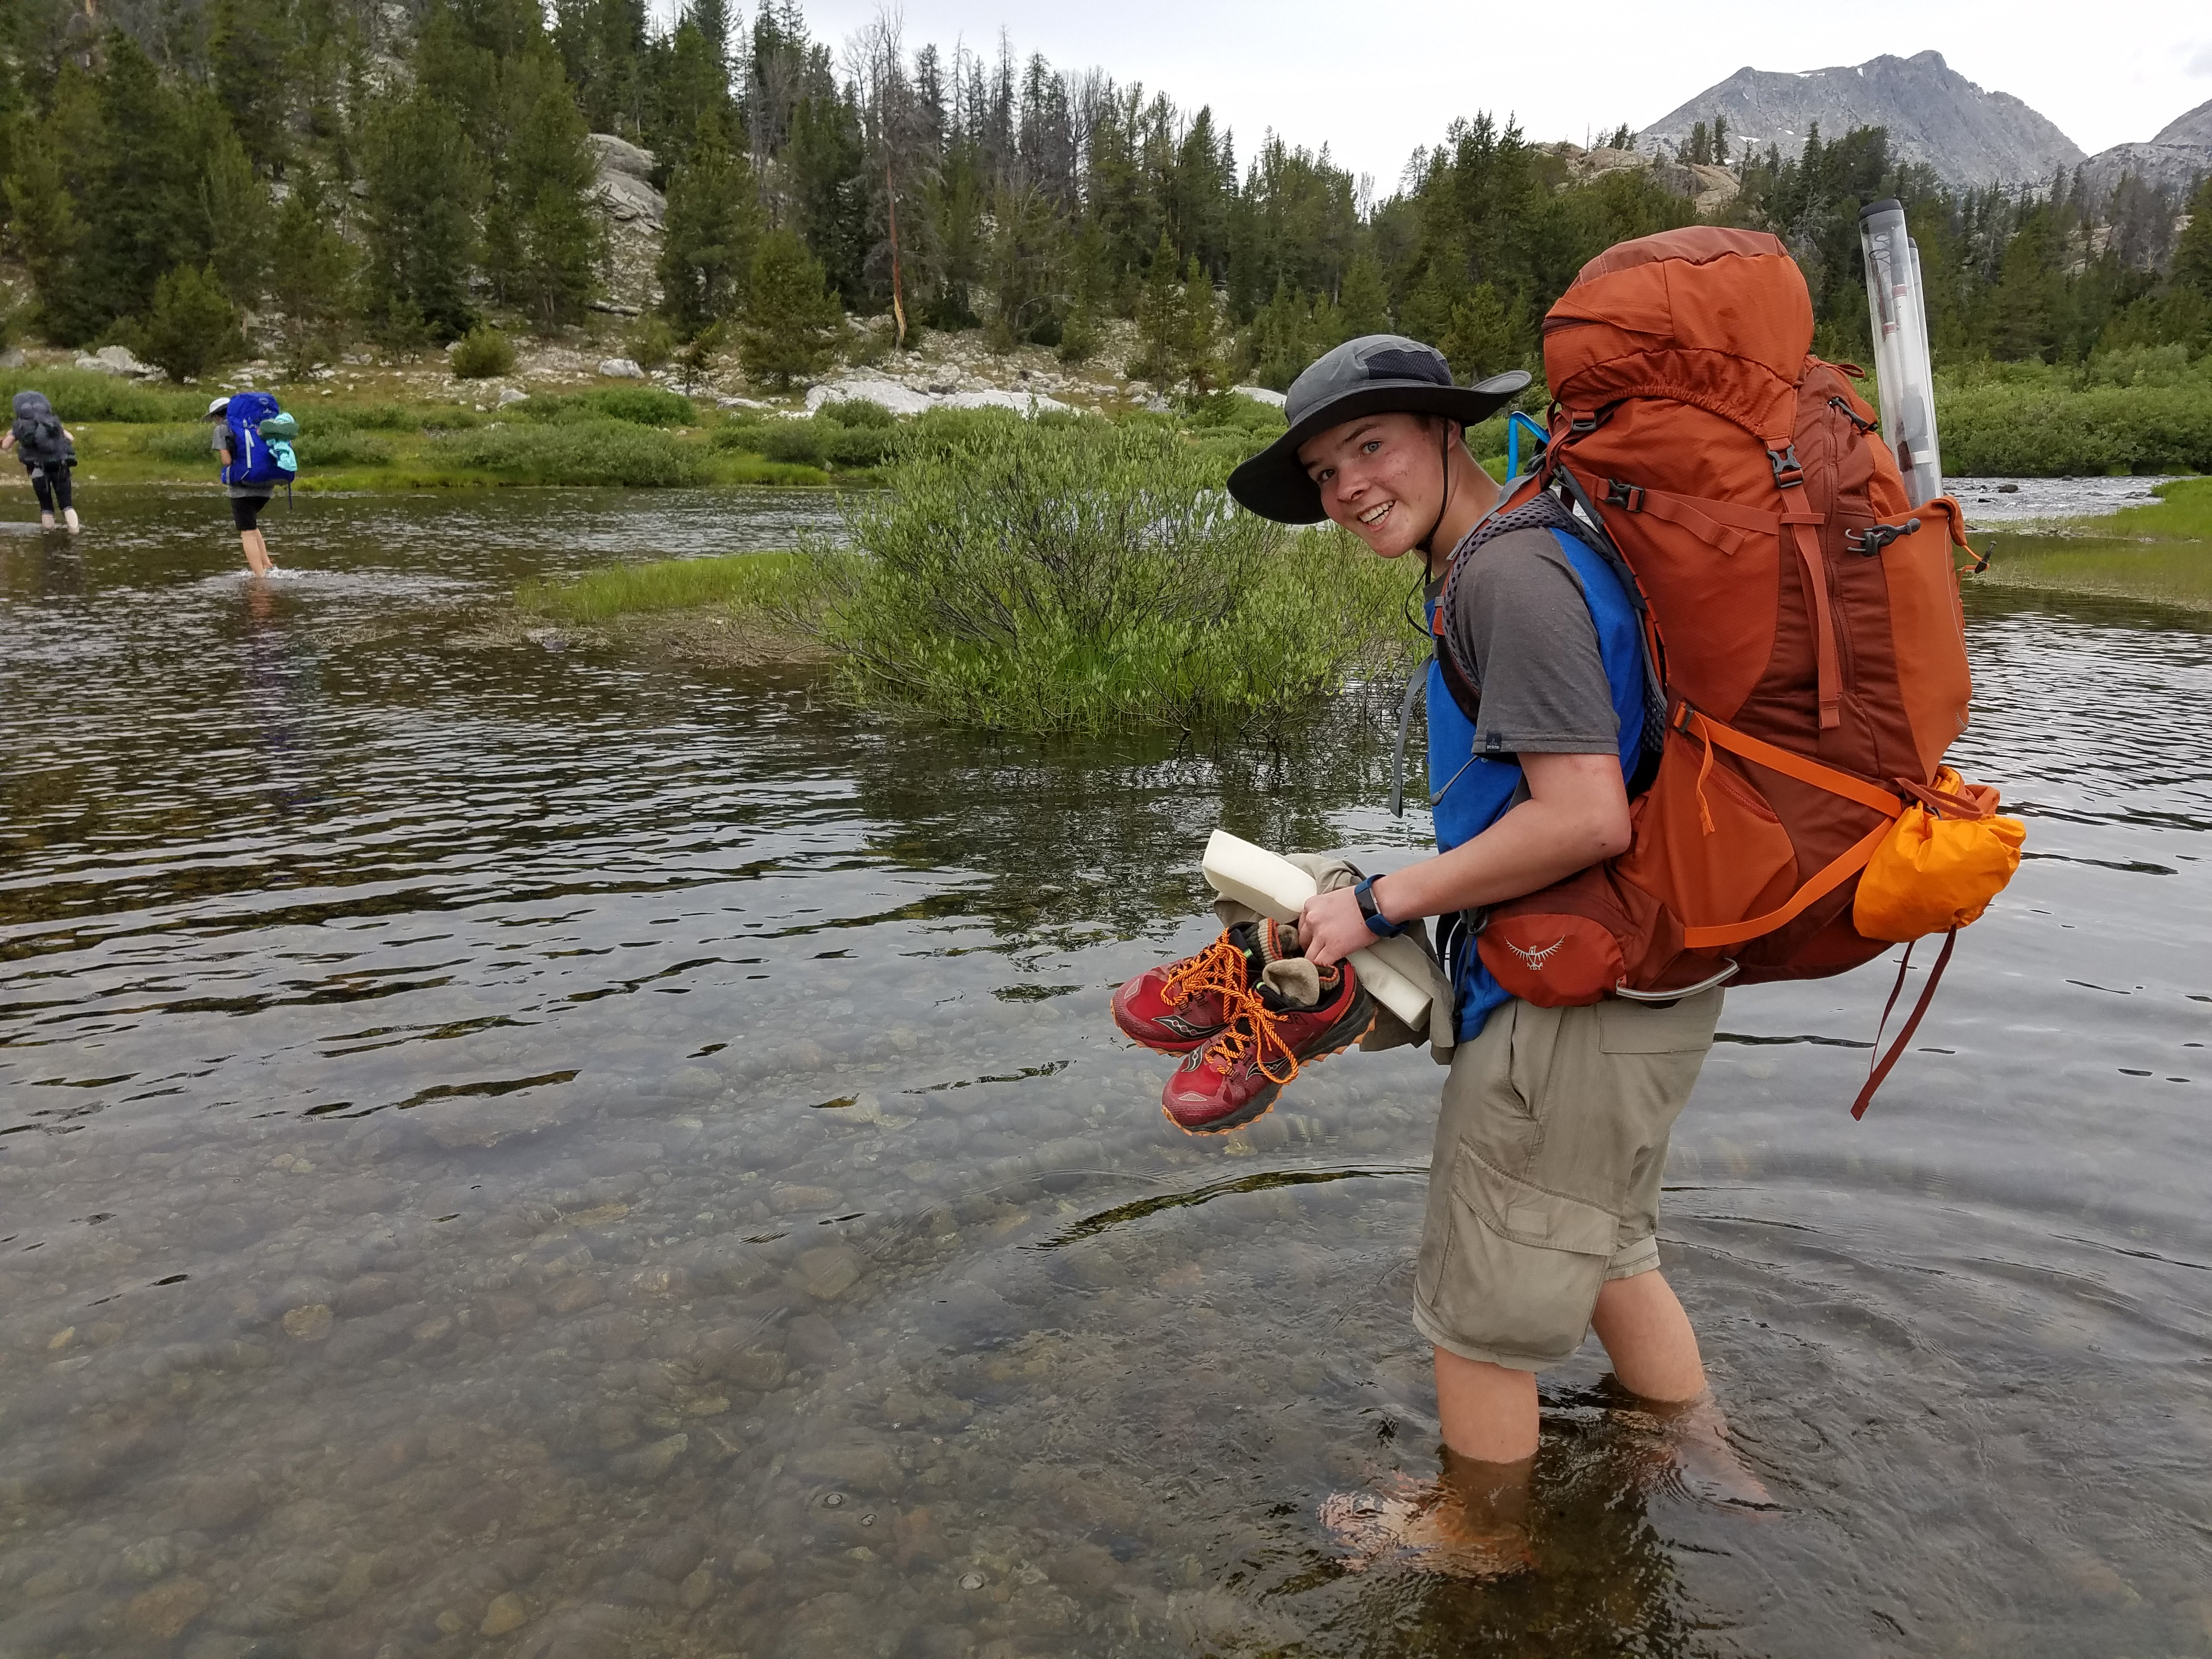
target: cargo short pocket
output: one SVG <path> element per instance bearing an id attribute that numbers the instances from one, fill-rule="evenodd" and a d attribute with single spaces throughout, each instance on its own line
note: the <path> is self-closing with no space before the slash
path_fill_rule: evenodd
<path id="1" fill-rule="evenodd" d="M 1551 1364 L 1569 1357 L 1583 1340 L 1615 1245 L 1619 1218 L 1601 1206 L 1546 1189 L 1498 1170 L 1462 1143 L 1455 1156 L 1450 1204 L 1443 1208 L 1443 1238 L 1425 1241 L 1418 1292 L 1428 1318 L 1452 1340 L 1444 1346 Z"/>

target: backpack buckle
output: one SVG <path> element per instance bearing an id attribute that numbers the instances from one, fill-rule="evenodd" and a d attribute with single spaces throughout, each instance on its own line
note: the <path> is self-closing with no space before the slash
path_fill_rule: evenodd
<path id="1" fill-rule="evenodd" d="M 1632 513 L 1641 513 L 1646 491 L 1643 489 L 1617 479 L 1607 479 L 1607 505 L 1623 507 Z"/>
<path id="2" fill-rule="evenodd" d="M 1802 466 L 1796 454 L 1793 441 L 1778 449 L 1770 445 L 1767 451 L 1777 489 L 1786 489 L 1802 486 L 1804 481 Z"/>

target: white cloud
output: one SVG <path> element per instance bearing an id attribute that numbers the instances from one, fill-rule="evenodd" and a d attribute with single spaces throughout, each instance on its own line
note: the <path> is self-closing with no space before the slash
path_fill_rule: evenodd
<path id="1" fill-rule="evenodd" d="M 2191 76 L 2212 76 L 2212 40 L 2197 46 L 2185 59 L 2184 64 L 2184 72 Z"/>

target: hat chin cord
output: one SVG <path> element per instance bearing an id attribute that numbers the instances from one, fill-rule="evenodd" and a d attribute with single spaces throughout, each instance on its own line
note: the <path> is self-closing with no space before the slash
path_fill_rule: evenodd
<path id="1" fill-rule="evenodd" d="M 1449 457 L 1451 441 L 1449 422 L 1443 422 L 1443 435 L 1439 452 L 1441 483 L 1442 486 L 1440 505 L 1428 531 L 1414 547 L 1430 559 L 1433 558 L 1433 540 L 1449 508 L 1451 490 Z"/>

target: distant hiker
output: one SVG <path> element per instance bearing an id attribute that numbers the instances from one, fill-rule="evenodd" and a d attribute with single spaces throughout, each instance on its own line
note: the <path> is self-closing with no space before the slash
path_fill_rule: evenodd
<path id="1" fill-rule="evenodd" d="M 289 487 L 297 471 L 289 439 L 297 429 L 290 416 L 282 412 L 273 395 L 251 392 L 212 399 L 205 417 L 214 424 L 211 442 L 222 462 L 221 478 L 226 485 L 246 561 L 254 576 L 267 576 L 276 573 L 257 520 L 280 483 Z"/>
<path id="2" fill-rule="evenodd" d="M 28 475 L 40 506 L 41 527 L 54 529 L 58 508 L 70 534 L 80 532 L 80 520 L 72 503 L 72 469 L 77 465 L 72 435 L 62 424 L 45 395 L 31 390 L 15 393 L 11 428 L 0 437 L 0 453 L 14 447 Z"/>

